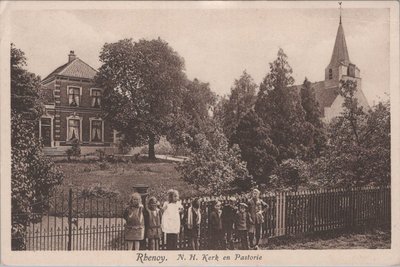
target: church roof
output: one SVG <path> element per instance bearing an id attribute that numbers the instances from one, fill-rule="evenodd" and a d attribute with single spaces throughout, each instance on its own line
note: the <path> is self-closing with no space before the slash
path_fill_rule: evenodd
<path id="1" fill-rule="evenodd" d="M 318 81 L 320 82 L 311 83 L 311 88 L 314 90 L 315 94 L 316 101 L 318 102 L 320 110 L 322 116 L 324 116 L 324 108 L 327 107 L 331 107 L 331 106 L 338 95 L 339 86 L 338 88 L 338 86 L 326 88 L 325 81 Z M 296 85 L 292 87 L 296 88 L 297 92 L 301 92 L 300 91 L 303 85 Z"/>
<path id="2" fill-rule="evenodd" d="M 57 68 L 52 72 L 45 78 L 42 80 L 45 81 L 57 75 L 79 78 L 93 79 L 96 75 L 97 71 L 79 58 L 75 58 L 75 59 Z"/>
<path id="3" fill-rule="evenodd" d="M 334 47 L 330 63 L 328 64 L 331 66 L 337 66 L 342 64 L 347 65 L 351 62 L 350 61 L 346 43 L 345 36 L 341 21 L 340 21 L 337 33 Z"/>
<path id="4" fill-rule="evenodd" d="M 316 86 L 312 85 L 312 87 L 314 87 L 316 99 L 319 104 L 321 115 L 324 116 L 324 108 L 327 107 L 331 107 L 338 94 L 339 87 L 335 87 L 325 88 L 323 84 L 320 88 L 320 86 Z M 318 82 L 314 84 L 319 84 Z"/>

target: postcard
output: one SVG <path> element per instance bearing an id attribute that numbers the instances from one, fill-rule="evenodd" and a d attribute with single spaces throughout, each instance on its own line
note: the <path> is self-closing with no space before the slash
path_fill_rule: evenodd
<path id="1" fill-rule="evenodd" d="M 399 265 L 399 163 L 400 158 L 399 131 L 399 3 L 394 1 L 138 1 L 2 1 L 0 5 L 1 89 L 1 264 L 13 266 L 69 266 L 73 265 L 100 266 L 278 266 Z"/>

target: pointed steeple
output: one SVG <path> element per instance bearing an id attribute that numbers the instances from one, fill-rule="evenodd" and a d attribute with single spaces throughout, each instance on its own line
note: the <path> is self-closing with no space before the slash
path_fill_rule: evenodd
<path id="1" fill-rule="evenodd" d="M 350 63 L 345 37 L 344 31 L 342 26 L 341 13 L 341 8 L 340 10 L 340 20 L 333 51 L 331 59 L 329 66 L 331 66 L 331 67 L 340 65 L 340 63 L 347 65 Z"/>

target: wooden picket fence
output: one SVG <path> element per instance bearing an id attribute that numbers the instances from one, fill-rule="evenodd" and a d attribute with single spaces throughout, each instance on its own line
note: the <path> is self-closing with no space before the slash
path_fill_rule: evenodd
<path id="1" fill-rule="evenodd" d="M 263 194 L 261 197 L 269 206 L 264 215 L 265 219 L 262 231 L 263 237 L 267 238 L 308 233 L 314 233 L 347 229 L 351 231 L 363 227 L 377 227 L 390 225 L 391 219 L 391 207 L 390 186 L 342 189 L 331 189 L 311 191 L 291 192 L 279 192 Z M 78 192 L 73 193 L 71 189 L 68 194 L 59 193 L 39 205 L 46 204 L 45 212 L 38 215 L 41 219 L 35 223 L 30 224 L 27 228 L 26 238 L 27 250 L 123 250 L 127 248 L 124 239 L 124 219 L 122 218 L 125 202 L 117 198 L 80 198 Z M 209 236 L 208 229 L 209 215 L 214 201 L 218 200 L 224 203 L 229 200 L 229 196 L 201 198 L 201 210 L 202 216 L 200 240 L 200 249 L 207 249 Z M 178 244 L 178 249 L 183 250 L 190 249 L 190 243 L 183 230 L 179 235 Z M 186 213 L 193 199 L 183 199 L 182 203 Z M 164 235 L 160 242 L 160 249 L 166 249 L 166 239 Z M 239 196 L 236 201 L 241 202 L 247 201 L 246 196 Z"/>

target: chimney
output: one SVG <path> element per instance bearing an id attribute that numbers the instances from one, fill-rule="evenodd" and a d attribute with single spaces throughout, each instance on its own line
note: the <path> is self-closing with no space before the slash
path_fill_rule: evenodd
<path id="1" fill-rule="evenodd" d="M 68 63 L 69 63 L 76 59 L 76 55 L 75 55 L 73 50 L 71 50 L 69 55 L 68 56 Z"/>

